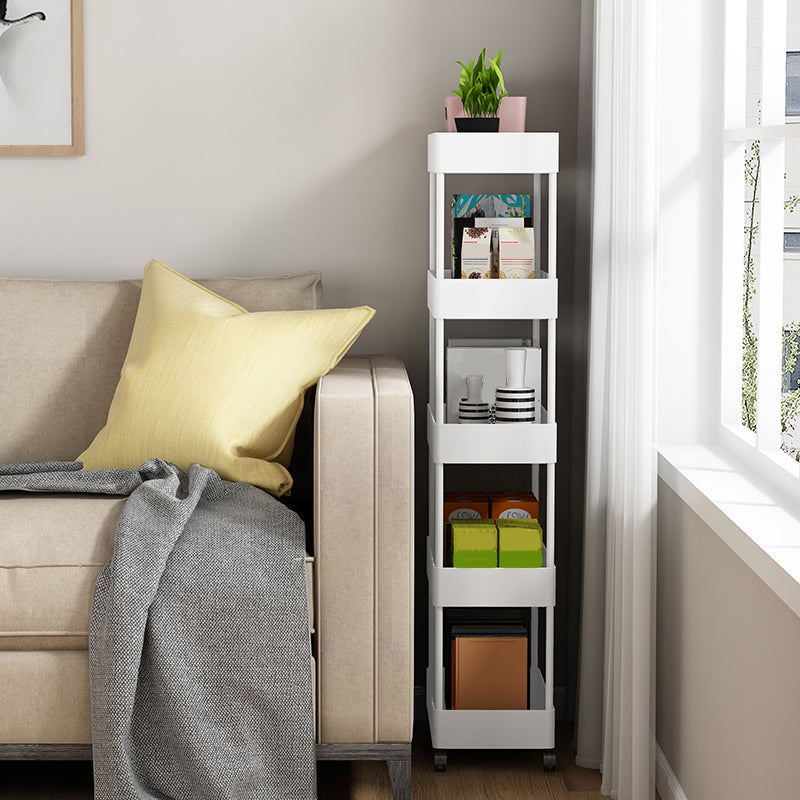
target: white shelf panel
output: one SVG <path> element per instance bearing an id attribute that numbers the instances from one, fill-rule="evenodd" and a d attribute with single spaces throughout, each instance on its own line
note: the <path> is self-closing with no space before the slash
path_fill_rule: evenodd
<path id="1" fill-rule="evenodd" d="M 557 427 L 556 422 L 538 423 L 504 423 L 476 425 L 453 423 L 436 423 L 429 404 L 428 406 L 427 440 L 434 463 L 455 464 L 533 464 L 556 463 Z"/>
<path id="2" fill-rule="evenodd" d="M 428 269 L 427 289 L 428 293 L 428 307 L 432 317 L 446 319 L 556 319 L 558 315 L 558 278 L 474 280 L 438 278 Z"/>
<path id="3" fill-rule="evenodd" d="M 427 707 L 433 747 L 437 749 L 551 749 L 555 746 L 554 735 L 555 711 L 553 707 L 545 708 L 545 683 L 539 670 L 534 667 L 531 671 L 531 710 L 450 710 L 437 708 L 433 702 L 432 669 L 427 670 Z"/>
<path id="4" fill-rule="evenodd" d="M 539 568 L 468 568 L 436 567 L 429 540 L 427 555 L 427 572 L 429 580 L 429 600 L 434 607 L 555 607 L 555 596 L 556 568 L 544 566 Z"/>
<path id="5" fill-rule="evenodd" d="M 559 169 L 559 134 L 550 132 L 538 133 L 433 133 L 428 135 L 428 171 L 432 173 L 450 173 L 473 174 L 557 173 Z"/>

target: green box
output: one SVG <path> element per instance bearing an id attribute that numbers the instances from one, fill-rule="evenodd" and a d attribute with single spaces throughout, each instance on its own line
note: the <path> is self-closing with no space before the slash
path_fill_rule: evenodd
<path id="1" fill-rule="evenodd" d="M 537 521 L 531 520 L 503 520 L 498 522 L 499 533 L 498 552 L 498 562 L 500 567 L 513 568 L 538 568 L 543 566 L 543 554 L 542 549 L 543 537 L 542 530 Z"/>
<path id="2" fill-rule="evenodd" d="M 498 536 L 497 529 L 493 521 L 479 520 L 455 520 L 451 523 L 452 557 L 453 567 L 464 568 L 492 568 L 498 566 Z"/>

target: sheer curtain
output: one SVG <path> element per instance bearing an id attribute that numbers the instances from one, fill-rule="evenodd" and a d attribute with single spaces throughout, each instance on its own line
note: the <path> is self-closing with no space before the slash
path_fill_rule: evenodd
<path id="1" fill-rule="evenodd" d="M 658 2 L 635 0 L 586 0 L 593 27 L 591 152 L 593 173 L 591 224 L 591 289 L 583 596 L 576 738 L 578 764 L 602 769 L 602 792 L 623 800 L 640 800 L 654 796 L 654 574 L 656 481 L 654 392 L 655 316 L 655 282 L 657 51 Z"/>

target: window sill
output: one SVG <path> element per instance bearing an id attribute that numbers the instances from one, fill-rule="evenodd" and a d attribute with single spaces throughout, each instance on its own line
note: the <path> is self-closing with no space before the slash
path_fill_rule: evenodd
<path id="1" fill-rule="evenodd" d="M 658 475 L 761 579 L 796 615 L 800 617 L 800 519 L 788 511 L 749 479 L 717 448 L 697 445 L 659 448 Z"/>

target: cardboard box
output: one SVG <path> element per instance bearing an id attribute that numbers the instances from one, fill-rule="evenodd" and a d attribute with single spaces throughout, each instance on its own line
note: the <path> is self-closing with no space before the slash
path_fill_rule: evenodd
<path id="1" fill-rule="evenodd" d="M 452 644 L 452 707 L 459 710 L 468 709 L 485 709 L 524 710 L 528 708 L 529 685 L 528 636 L 454 636 Z"/>
<path id="2" fill-rule="evenodd" d="M 538 519 L 539 513 L 539 504 L 533 492 L 493 492 L 489 494 L 490 516 L 494 519 Z"/>
<path id="3" fill-rule="evenodd" d="M 450 524 L 452 552 L 452 566 L 458 568 L 493 568 L 498 566 L 498 533 L 494 521 L 488 520 L 456 520 Z"/>
<path id="4" fill-rule="evenodd" d="M 445 526 L 450 522 L 460 519 L 489 519 L 489 504 L 487 495 L 482 492 L 444 492 L 444 522 Z"/>
<path id="5" fill-rule="evenodd" d="M 497 521 L 498 531 L 498 567 L 513 568 L 538 568 L 543 566 L 543 534 L 540 524 L 534 520 L 513 520 L 506 519 Z"/>
<path id="6" fill-rule="evenodd" d="M 462 234 L 461 263 L 461 278 L 466 279 L 481 279 L 490 277 L 491 269 L 491 229 L 480 227 L 465 227 Z"/>
<path id="7" fill-rule="evenodd" d="M 521 227 L 504 227 L 499 229 L 499 277 L 510 279 L 526 279 L 535 277 L 535 250 L 533 229 Z"/>

